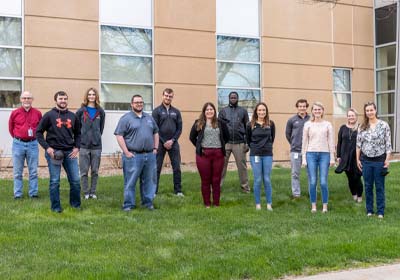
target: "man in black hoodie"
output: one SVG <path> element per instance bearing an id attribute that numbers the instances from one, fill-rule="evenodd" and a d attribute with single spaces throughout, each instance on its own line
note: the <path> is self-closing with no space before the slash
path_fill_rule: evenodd
<path id="1" fill-rule="evenodd" d="M 68 178 L 70 186 L 70 204 L 72 208 L 80 209 L 81 202 L 80 197 L 80 181 L 78 163 L 78 154 L 80 146 L 80 140 L 81 136 L 79 120 L 76 115 L 68 110 L 68 95 L 63 91 L 59 91 L 53 96 L 57 106 L 45 113 L 37 128 L 36 137 L 39 143 L 45 150 L 45 156 L 48 163 L 50 178 L 49 187 L 51 206 L 52 211 L 60 213 L 62 212 L 59 193 L 61 165 L 63 166 Z M 47 132 L 45 140 L 44 136 L 44 132 Z"/>

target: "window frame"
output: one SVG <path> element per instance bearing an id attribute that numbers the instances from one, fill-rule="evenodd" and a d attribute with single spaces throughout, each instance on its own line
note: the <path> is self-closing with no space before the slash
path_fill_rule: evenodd
<path id="1" fill-rule="evenodd" d="M 19 77 L 8 77 L 0 76 L 0 80 L 15 81 L 19 81 L 21 85 L 21 94 L 24 90 L 24 80 L 25 76 L 24 75 L 25 63 L 24 52 L 25 54 L 24 44 L 25 40 L 24 35 L 24 16 L 22 12 L 23 10 L 24 12 L 24 2 L 25 1 L 21 0 L 21 14 L 19 15 L 12 14 L 8 14 L 0 12 L 0 17 L 11 18 L 16 18 L 21 20 L 21 45 L 19 46 L 5 45 L 0 45 L 0 48 L 5 49 L 13 49 L 20 50 L 21 52 L 21 76 Z M 16 107 L 0 107 L 0 110 L 5 111 L 11 111 L 18 107 L 20 104 L 18 103 Z"/>
<path id="2" fill-rule="evenodd" d="M 239 90 L 259 90 L 259 98 L 258 102 L 261 102 L 263 100 L 262 93 L 262 41 L 260 36 L 252 36 L 236 35 L 220 33 L 215 33 L 216 61 L 216 89 L 217 101 L 216 103 L 217 111 L 219 111 L 223 108 L 219 108 L 219 100 L 218 89 L 227 89 L 232 91 Z M 219 36 L 226 37 L 240 38 L 249 39 L 253 39 L 258 40 L 259 44 L 259 58 L 258 62 L 250 61 L 239 61 L 219 59 L 218 56 L 218 46 L 217 44 Z M 248 65 L 257 65 L 259 68 L 259 87 L 253 87 L 231 86 L 220 86 L 218 79 L 218 67 L 219 63 L 243 64 Z M 247 110 L 249 114 L 253 113 Z"/>
<path id="3" fill-rule="evenodd" d="M 152 95 L 150 99 L 152 103 L 150 108 L 154 109 L 154 48 L 154 27 L 153 23 L 151 27 L 147 27 L 130 25 L 117 24 L 103 23 L 99 20 L 99 82 L 99 91 L 103 97 L 102 88 L 102 84 L 120 85 L 145 86 L 151 86 L 151 95 Z M 101 45 L 102 33 L 101 26 L 121 27 L 125 28 L 138 29 L 142 29 L 151 30 L 151 55 L 142 55 L 126 53 L 118 53 L 102 52 Z M 123 57 L 138 57 L 151 58 L 152 63 L 151 64 L 152 68 L 151 73 L 152 77 L 151 78 L 152 82 L 150 83 L 121 82 L 116 82 L 112 81 L 102 80 L 102 55 L 118 56 Z M 126 110 L 113 110 L 104 108 L 105 112 L 115 113 L 119 113 L 126 112 Z M 144 110 L 146 112 L 150 111 Z M 130 100 L 126 102 L 130 102 Z"/>
<path id="4" fill-rule="evenodd" d="M 332 68 L 332 88 L 333 108 L 333 115 L 337 116 L 340 115 L 344 115 L 341 113 L 336 113 L 335 110 L 335 95 L 338 94 L 343 94 L 350 95 L 350 105 L 347 109 L 352 108 L 353 100 L 353 94 L 352 96 L 353 90 L 352 71 L 353 69 L 352 68 L 340 67 L 336 67 Z M 349 71 L 349 79 L 350 89 L 349 91 L 345 90 L 346 91 L 337 90 L 334 88 L 335 82 L 335 78 L 334 74 L 335 70 Z"/>

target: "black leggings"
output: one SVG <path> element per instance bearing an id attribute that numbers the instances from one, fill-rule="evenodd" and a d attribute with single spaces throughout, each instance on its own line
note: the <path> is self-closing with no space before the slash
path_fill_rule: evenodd
<path id="1" fill-rule="evenodd" d="M 356 197 L 362 197 L 363 189 L 363 185 L 361 179 L 361 175 L 357 174 L 356 172 L 346 171 L 345 170 L 346 176 L 347 174 L 349 188 L 353 196 L 356 195 L 358 196 Z"/>

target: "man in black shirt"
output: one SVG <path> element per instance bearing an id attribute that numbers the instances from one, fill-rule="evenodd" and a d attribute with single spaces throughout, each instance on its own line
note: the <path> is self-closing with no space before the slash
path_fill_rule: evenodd
<path id="1" fill-rule="evenodd" d="M 173 89 L 167 88 L 163 91 L 162 104 L 153 110 L 152 115 L 159 128 L 159 143 L 157 155 L 157 188 L 156 193 L 158 192 L 159 184 L 159 180 L 165 154 L 167 152 L 170 158 L 173 171 L 174 193 L 178 196 L 184 196 L 181 187 L 181 171 L 180 167 L 181 161 L 180 149 L 178 140 L 182 132 L 182 118 L 179 110 L 171 105 L 174 94 Z"/>
<path id="2" fill-rule="evenodd" d="M 68 95 L 63 91 L 59 91 L 53 96 L 57 106 L 45 113 L 37 128 L 36 137 L 39 143 L 45 150 L 45 156 L 48 163 L 50 177 L 49 188 L 51 204 L 51 210 L 55 212 L 61 213 L 62 211 L 59 192 L 60 182 L 61 165 L 63 166 L 68 178 L 70 186 L 70 203 L 71 207 L 79 209 L 81 204 L 80 193 L 80 181 L 78 163 L 78 156 L 81 136 L 79 120 L 74 113 L 68 110 Z M 44 137 L 44 132 L 46 132 L 46 140 Z"/>

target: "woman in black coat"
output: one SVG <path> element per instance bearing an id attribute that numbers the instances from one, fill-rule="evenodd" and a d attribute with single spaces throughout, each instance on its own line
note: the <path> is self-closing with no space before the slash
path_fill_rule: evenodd
<path id="1" fill-rule="evenodd" d="M 357 167 L 356 156 L 356 142 L 358 130 L 357 113 L 354 109 L 350 108 L 347 112 L 347 123 L 341 126 L 338 133 L 337 150 L 337 154 L 338 166 L 335 171 L 337 173 L 342 173 L 344 170 L 348 179 L 348 185 L 354 200 L 358 202 L 362 202 L 363 185 L 361 179 L 361 173 Z"/>

